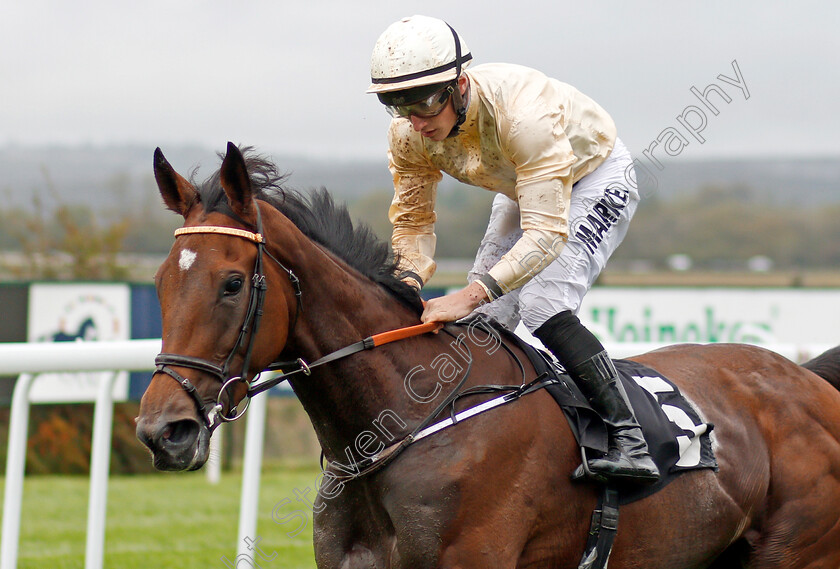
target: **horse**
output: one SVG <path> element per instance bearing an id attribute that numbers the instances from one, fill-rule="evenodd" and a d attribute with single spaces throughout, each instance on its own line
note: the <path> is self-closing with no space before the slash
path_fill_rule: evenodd
<path id="1" fill-rule="evenodd" d="M 77 332 L 73 333 L 68 333 L 62 330 L 59 331 L 51 335 L 51 340 L 54 342 L 71 342 L 79 340 L 84 340 L 86 341 L 95 339 L 97 334 L 96 325 L 92 317 L 89 317 L 80 324 Z"/>
<path id="2" fill-rule="evenodd" d="M 238 416 L 262 369 L 282 369 L 309 417 L 322 449 L 326 468 L 314 507 L 314 550 L 318 568 L 577 568 L 600 492 L 598 484 L 569 477 L 580 463 L 580 449 L 558 404 L 541 389 L 414 441 L 418 428 L 436 425 L 454 411 L 454 391 L 468 392 L 484 383 L 528 384 L 536 372 L 517 346 L 500 346 L 481 331 L 450 325 L 385 343 L 369 340 L 419 324 L 421 297 L 396 276 L 396 258 L 366 227 L 354 227 L 345 208 L 336 205 L 325 190 L 306 195 L 284 189 L 284 179 L 271 162 L 229 143 L 218 171 L 201 184 L 181 177 L 157 148 L 154 163 L 155 178 L 165 205 L 185 220 L 155 278 L 161 306 L 163 351 L 139 409 L 137 437 L 148 447 L 158 470 L 199 469 L 207 459 L 209 439 L 215 424 Z M 671 346 L 631 358 L 668 376 L 713 425 L 713 445 L 719 468 L 685 472 L 652 496 L 622 506 L 621 519 L 609 559 L 609 569 L 840 568 L 840 352 L 837 348 L 802 366 L 762 348 L 735 344 Z M 475 402 L 489 401 L 496 395 L 475 390 Z"/>

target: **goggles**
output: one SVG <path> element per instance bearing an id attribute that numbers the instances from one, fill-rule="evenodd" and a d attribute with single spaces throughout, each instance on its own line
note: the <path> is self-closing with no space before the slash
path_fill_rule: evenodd
<path id="1" fill-rule="evenodd" d="M 433 93 L 425 98 L 410 104 L 400 105 L 385 105 L 388 113 L 393 117 L 398 117 L 407 118 L 411 116 L 422 118 L 430 118 L 438 115 L 444 110 L 455 87 L 450 84 L 440 90 Z"/>

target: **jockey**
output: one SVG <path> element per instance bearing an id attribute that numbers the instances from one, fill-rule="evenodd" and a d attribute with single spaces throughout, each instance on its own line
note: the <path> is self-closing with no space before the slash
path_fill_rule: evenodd
<path id="1" fill-rule="evenodd" d="M 609 427 L 610 447 L 607 455 L 589 460 L 590 471 L 604 478 L 653 484 L 660 476 L 612 362 L 599 340 L 575 316 L 585 295 L 625 235 L 639 199 L 630 154 L 618 138 L 613 120 L 597 103 L 574 88 L 526 67 L 508 64 L 485 64 L 466 71 L 473 57 L 465 42 L 444 20 L 415 15 L 390 25 L 376 42 L 371 59 L 371 85 L 367 92 L 376 94 L 393 118 L 389 131 L 389 166 L 396 190 L 388 215 L 393 225 L 392 246 L 401 259 L 402 279 L 419 289 L 434 273 L 436 187 L 444 172 L 465 183 L 496 192 L 489 223 L 465 289 L 428 301 L 421 320 L 446 322 L 461 319 L 476 310 L 488 314 L 511 329 L 520 321 L 556 356 Z"/>

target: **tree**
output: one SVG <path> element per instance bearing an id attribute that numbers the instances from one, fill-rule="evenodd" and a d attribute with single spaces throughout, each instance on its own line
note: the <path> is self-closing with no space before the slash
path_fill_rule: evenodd
<path id="1" fill-rule="evenodd" d="M 17 209 L 3 213 L 0 218 L 5 236 L 1 239 L 22 253 L 19 262 L 0 261 L 0 269 L 15 278 L 53 280 L 123 280 L 129 276 L 129 268 L 120 264 L 118 257 L 125 237 L 133 223 L 129 213 L 123 212 L 110 221 L 104 222 L 88 207 L 65 203 L 47 176 L 48 190 L 51 197 L 50 203 L 46 203 L 38 192 L 33 195 L 32 210 Z"/>

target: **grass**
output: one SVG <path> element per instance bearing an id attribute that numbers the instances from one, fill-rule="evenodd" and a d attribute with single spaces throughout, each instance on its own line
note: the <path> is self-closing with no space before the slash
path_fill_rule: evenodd
<path id="1" fill-rule="evenodd" d="M 236 556 L 241 478 L 240 473 L 224 474 L 219 484 L 211 486 L 203 472 L 111 477 L 109 483 L 104 564 L 107 569 L 146 569 L 153 567 L 188 569 L 231 567 Z M 89 478 L 80 476 L 34 476 L 25 478 L 18 569 L 82 569 L 84 565 Z M 265 470 L 261 480 L 257 530 L 258 547 L 265 557 L 256 557 L 260 569 L 288 569 L 313 567 L 311 506 L 297 500 L 298 493 L 313 498 L 318 472 L 316 467 L 289 467 Z M 250 563 L 240 562 L 239 567 L 252 567 Z M 223 555 L 231 562 L 227 565 L 221 560 Z"/>

